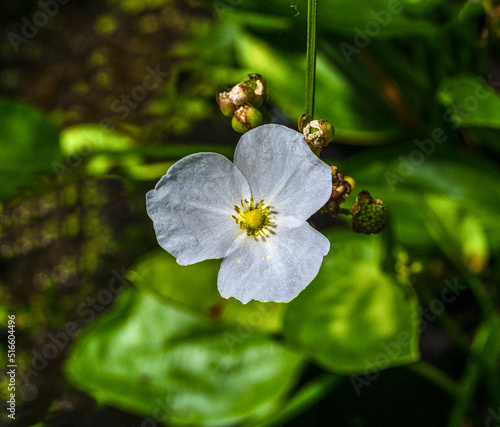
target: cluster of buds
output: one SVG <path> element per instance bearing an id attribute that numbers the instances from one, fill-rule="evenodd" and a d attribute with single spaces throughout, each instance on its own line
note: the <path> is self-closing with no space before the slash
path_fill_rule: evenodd
<path id="1" fill-rule="evenodd" d="M 234 130 L 240 133 L 244 133 L 251 129 L 262 125 L 263 119 L 262 115 L 258 109 L 262 106 L 265 97 L 266 87 L 265 79 L 260 74 L 249 74 L 248 79 L 241 82 L 236 85 L 228 91 L 222 92 L 217 94 L 216 98 L 223 115 L 227 117 L 232 117 L 232 126 Z"/>
<path id="2" fill-rule="evenodd" d="M 358 195 L 356 199 L 356 204 L 354 204 L 352 208 L 353 218 L 352 227 L 355 232 L 367 234 L 374 234 L 379 233 L 384 229 L 386 221 L 386 208 L 382 201 L 383 200 L 373 198 L 368 191 L 363 190 Z"/>
<path id="3" fill-rule="evenodd" d="M 327 120 L 315 120 L 308 114 L 303 114 L 299 120 L 298 126 L 299 132 L 303 134 L 304 139 L 314 153 L 318 155 L 324 147 L 326 147 L 333 139 L 335 132 L 334 128 Z"/>
<path id="4" fill-rule="evenodd" d="M 331 196 L 329 200 L 326 205 L 328 211 L 332 217 L 337 217 L 341 211 L 340 204 L 344 203 L 346 199 L 350 194 L 353 186 L 354 186 L 354 181 L 350 178 L 345 179 L 343 173 L 339 172 L 336 166 L 331 166 L 332 172 L 332 191 Z"/>

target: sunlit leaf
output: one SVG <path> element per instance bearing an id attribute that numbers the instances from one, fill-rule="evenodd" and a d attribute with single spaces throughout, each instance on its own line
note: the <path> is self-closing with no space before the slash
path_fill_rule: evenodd
<path id="1" fill-rule="evenodd" d="M 418 304 L 410 289 L 405 289 L 380 269 L 378 239 L 355 234 L 350 231 L 333 231 L 327 234 L 335 249 L 325 259 L 317 277 L 298 297 L 289 304 L 285 320 L 285 332 L 287 337 L 307 349 L 310 355 L 317 363 L 335 372 L 349 374 L 365 374 L 391 366 L 405 364 L 418 360 L 418 321 L 419 317 Z"/>
<path id="2" fill-rule="evenodd" d="M 73 348 L 66 366 L 67 377 L 74 384 L 99 400 L 165 422 L 183 425 L 223 425 L 236 422 L 271 409 L 295 383 L 302 366 L 301 357 L 264 335 L 257 333 L 244 336 L 236 329 L 221 328 L 196 316 L 160 302 L 148 294 L 131 288 L 126 290 L 115 307 L 79 339 Z"/>
<path id="3" fill-rule="evenodd" d="M 317 65 L 317 87 L 322 89 L 316 91 L 315 106 L 316 116 L 328 118 L 334 122 L 337 137 L 344 140 L 363 140 L 368 144 L 383 141 L 394 137 L 398 132 L 398 125 L 383 99 L 362 90 L 359 86 L 353 85 L 348 76 L 344 74 L 324 56 L 318 56 Z M 297 54 L 278 50 L 273 46 L 251 36 L 242 34 L 237 40 L 236 44 L 239 58 L 246 67 L 251 68 L 258 64 L 256 71 L 265 76 L 274 103 L 278 104 L 285 114 L 293 119 L 298 119 L 304 112 L 304 86 L 305 64 L 302 54 Z M 372 107 L 377 104 L 377 108 Z"/>
<path id="4" fill-rule="evenodd" d="M 371 39 L 375 37 L 379 38 L 395 36 L 408 37 L 416 34 L 423 35 L 429 35 L 438 30 L 438 26 L 427 20 L 433 9 L 444 2 L 440 0 L 403 0 L 399 1 L 389 0 L 325 0 L 319 4 L 318 23 L 318 28 L 325 33 L 345 34 L 354 35 L 363 32 Z M 284 0 L 278 0 L 271 2 L 263 0 L 254 0 L 256 1 L 241 4 L 241 8 L 269 13 L 281 17 L 286 16 L 290 18 L 297 29 L 306 25 L 307 9 L 307 2 L 303 2 Z M 356 43 L 351 38 L 350 43 Z"/>
<path id="5" fill-rule="evenodd" d="M 500 128 L 500 96 L 490 85 L 498 86 L 500 82 L 493 79 L 493 75 L 490 75 L 490 82 L 488 82 L 480 76 L 459 75 L 448 78 L 441 82 L 437 92 L 438 100 L 447 108 L 450 119 L 459 126 L 482 126 L 496 129 Z"/>
<path id="6" fill-rule="evenodd" d="M 474 273 L 479 273 L 487 266 L 489 259 L 489 249 L 488 240 L 477 218 L 460 206 L 460 204 L 450 199 L 434 195 L 432 196 L 428 195 L 423 197 L 422 204 L 424 211 L 424 219 L 431 233 L 434 237 L 439 245 L 448 256 L 452 260 L 461 267 L 465 267 Z"/>
<path id="7" fill-rule="evenodd" d="M 181 304 L 199 311 L 204 312 L 219 301 L 220 297 L 217 288 L 217 276 L 220 265 L 220 260 L 208 260 L 189 266 L 182 266 L 177 263 L 174 257 L 161 248 L 143 255 L 129 270 L 127 276 L 137 287 L 155 295 L 164 300 Z"/>
<path id="8" fill-rule="evenodd" d="M 427 230 L 423 216 L 422 195 L 434 195 L 452 199 L 457 202 L 479 220 L 488 238 L 491 248 L 500 248 L 500 235 L 498 231 L 498 213 L 500 209 L 500 199 L 495 196 L 500 178 L 500 173 L 497 167 L 487 159 L 479 155 L 471 153 L 464 154 L 450 149 L 451 141 L 436 143 L 427 138 L 425 153 L 422 143 L 404 144 L 388 148 L 379 149 L 354 156 L 342 165 L 341 170 L 345 173 L 355 177 L 358 189 L 368 189 L 374 197 L 382 199 L 390 211 L 396 234 L 397 240 L 410 247 L 427 246 L 433 244 L 433 239 Z"/>
<path id="9" fill-rule="evenodd" d="M 104 151 L 120 152 L 132 148 L 135 142 L 128 136 L 96 124 L 79 124 L 64 129 L 61 134 L 61 148 L 64 154 L 69 155 L 78 155 L 87 156 L 95 152 Z"/>
<path id="10" fill-rule="evenodd" d="M 277 331 L 281 329 L 285 304 L 269 302 L 265 303 L 254 301 L 244 304 L 234 298 L 226 299 L 222 298 L 217 289 L 217 277 L 220 265 L 220 260 L 209 260 L 189 266 L 182 266 L 177 263 L 175 258 L 162 249 L 158 249 L 142 256 L 128 271 L 128 277 L 137 287 L 152 294 L 162 301 L 166 301 L 228 323 L 246 325 L 239 328 L 245 334 L 254 330 Z"/>

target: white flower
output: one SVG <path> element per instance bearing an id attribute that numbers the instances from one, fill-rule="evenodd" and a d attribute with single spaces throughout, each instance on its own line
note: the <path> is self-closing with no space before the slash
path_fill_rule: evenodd
<path id="1" fill-rule="evenodd" d="M 234 297 L 245 303 L 251 300 L 287 302 L 296 297 L 317 275 L 323 258 L 329 251 L 329 241 L 305 221 L 328 201 L 332 188 L 331 168 L 319 159 L 311 152 L 300 133 L 279 125 L 263 125 L 244 134 L 237 145 L 233 163 L 223 156 L 215 153 L 200 153 L 187 156 L 173 165 L 146 197 L 148 214 L 153 220 L 159 244 L 174 256 L 180 265 L 187 265 L 214 258 L 223 258 L 218 276 L 218 290 L 224 298 Z"/>

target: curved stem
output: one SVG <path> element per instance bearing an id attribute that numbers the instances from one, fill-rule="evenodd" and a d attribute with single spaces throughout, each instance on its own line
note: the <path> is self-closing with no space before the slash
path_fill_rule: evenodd
<path id="1" fill-rule="evenodd" d="M 431 381 L 435 384 L 441 389 L 449 394 L 452 398 L 458 399 L 457 387 L 454 380 L 441 370 L 433 365 L 423 360 L 414 363 L 406 366 L 407 368 L 417 373 Z"/>
<path id="2" fill-rule="evenodd" d="M 285 424 L 290 420 L 294 418 L 316 404 L 323 399 L 337 386 L 342 382 L 343 377 L 326 373 L 321 375 L 302 386 L 290 400 L 286 406 L 277 413 L 261 422 L 252 421 L 252 422 L 243 426 L 262 427 L 280 426 Z"/>
<path id="3" fill-rule="evenodd" d="M 307 31 L 306 76 L 306 92 L 305 113 L 308 114 L 314 118 L 315 79 L 316 69 L 316 37 L 317 15 L 318 0 L 308 0 Z"/>

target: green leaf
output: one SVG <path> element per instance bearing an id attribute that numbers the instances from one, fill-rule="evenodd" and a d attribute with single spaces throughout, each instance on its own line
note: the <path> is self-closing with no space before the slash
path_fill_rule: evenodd
<path id="1" fill-rule="evenodd" d="M 370 34 L 372 38 L 380 38 L 397 36 L 406 37 L 417 35 L 431 35 L 439 29 L 438 25 L 431 22 L 427 18 L 433 17 L 432 10 L 444 1 L 440 0 L 403 0 L 399 1 L 387 0 L 325 0 L 319 3 L 318 16 L 318 27 L 323 33 L 334 34 L 354 35 L 361 31 Z M 287 0 L 276 0 L 271 2 L 264 0 L 255 0 L 251 2 L 244 2 L 237 10 L 244 9 L 258 11 L 263 14 L 268 13 L 280 18 L 284 16 L 289 17 L 294 27 L 305 32 L 307 9 L 307 2 L 291 2 Z M 353 39 L 345 41 L 355 43 Z M 227 10 L 233 10 L 229 6 Z"/>
<path id="2" fill-rule="evenodd" d="M 437 98 L 448 110 L 451 120 L 459 126 L 466 126 L 496 128 L 500 128 L 500 95 L 481 77 L 465 75 L 460 75 L 449 77 L 442 81 L 437 91 Z M 492 81 L 491 85 L 498 85 L 500 82 Z"/>
<path id="3" fill-rule="evenodd" d="M 128 279 L 140 289 L 153 294 L 161 300 L 171 303 L 177 303 L 205 313 L 221 299 L 217 289 L 217 276 L 220 265 L 220 260 L 208 260 L 188 266 L 182 266 L 177 263 L 174 257 L 162 249 L 158 249 L 141 256 L 127 272 Z"/>
<path id="4" fill-rule="evenodd" d="M 61 149 L 65 155 L 72 155 L 76 154 L 83 155 L 87 155 L 93 152 L 106 151 L 121 152 L 134 147 L 134 140 L 128 136 L 107 128 L 105 129 L 100 125 L 92 123 L 88 124 L 79 124 L 64 129 L 61 134 Z"/>
<path id="5" fill-rule="evenodd" d="M 486 12 L 484 4 L 475 0 L 468 0 L 461 8 L 458 15 L 458 20 L 462 23 L 467 23 L 467 21 L 474 19 L 478 19 L 478 17 L 483 16 Z"/>
<path id="6" fill-rule="evenodd" d="M 422 151 L 422 138 L 419 145 L 415 143 L 374 149 L 353 157 L 338 167 L 343 173 L 355 177 L 357 188 L 369 190 L 373 197 L 382 199 L 390 212 L 395 231 L 396 240 L 408 247 L 420 247 L 427 248 L 435 242 L 427 229 L 423 216 L 422 197 L 426 195 L 434 195 L 454 200 L 479 220 L 488 238 L 490 247 L 494 250 L 500 249 L 500 235 L 498 231 L 498 213 L 500 209 L 500 199 L 495 196 L 500 178 L 500 173 L 497 166 L 485 157 L 472 153 L 464 153 L 450 149 L 452 135 L 448 133 L 448 139 L 440 143 L 433 142 L 429 137 L 425 139 L 427 154 Z"/>
<path id="7" fill-rule="evenodd" d="M 33 175 L 34 173 L 54 171 L 52 164 L 60 158 L 59 146 L 59 132 L 57 128 L 48 118 L 35 108 L 21 103 L 5 99 L 0 99 L 0 121 L 2 125 L 0 129 L 0 177 L 2 184 L 0 188 L 0 198 L 8 198 L 13 196 L 19 187 L 31 187 L 36 181 Z"/>
<path id="8" fill-rule="evenodd" d="M 205 314 L 210 317 L 230 323 L 246 325 L 246 330 L 252 329 L 276 332 L 281 329 L 285 305 L 280 303 L 252 301 L 247 304 L 243 304 L 234 298 L 226 299 L 222 298 L 217 289 L 217 277 L 220 265 L 220 260 L 208 260 L 189 266 L 182 266 L 177 263 L 174 257 L 162 249 L 158 249 L 148 253 L 139 258 L 127 272 L 127 277 L 139 288 L 150 293 L 162 301 Z"/>
<path id="9" fill-rule="evenodd" d="M 437 25 L 417 16 L 426 14 L 435 5 L 441 1 L 417 1 L 405 0 L 401 1 L 385 0 L 327 0 L 322 6 L 318 21 L 319 27 L 325 31 L 332 32 L 340 32 L 346 34 L 357 34 L 364 33 L 368 40 L 377 37 L 407 37 L 417 35 L 431 35 L 438 29 Z M 351 43 L 355 43 L 353 38 Z"/>
<path id="10" fill-rule="evenodd" d="M 327 235 L 335 249 L 325 259 L 317 277 L 298 297 L 289 304 L 285 319 L 285 334 L 292 341 L 304 347 L 316 362 L 333 372 L 347 374 L 365 374 L 372 370 L 379 370 L 391 366 L 405 364 L 418 360 L 418 334 L 419 320 L 418 303 L 411 290 L 402 288 L 393 278 L 382 272 L 379 266 L 381 252 L 378 239 L 356 234 L 346 230 L 342 231 L 334 230 Z"/>
<path id="11" fill-rule="evenodd" d="M 387 105 L 380 95 L 376 96 L 361 89 L 359 85 L 354 85 L 349 76 L 343 73 L 323 55 L 318 54 L 317 63 L 315 109 L 315 116 L 334 120 L 337 138 L 348 141 L 357 141 L 361 140 L 368 144 L 373 143 L 379 144 L 383 141 L 394 137 L 399 132 L 397 122 Z M 235 42 L 239 59 L 250 71 L 258 63 L 258 72 L 265 76 L 269 88 L 272 88 L 272 99 L 284 112 L 289 118 L 299 118 L 304 112 L 304 102 L 305 66 L 304 55 L 279 50 L 263 41 L 242 32 Z M 352 68 L 359 65 L 352 64 L 349 70 L 350 74 L 354 74 Z M 378 105 L 375 110 L 372 105 Z"/>
<path id="12" fill-rule="evenodd" d="M 320 400 L 324 398 L 335 388 L 340 385 L 345 377 L 325 373 L 318 376 L 304 385 L 292 396 L 287 404 L 278 412 L 260 422 L 253 419 L 242 425 L 242 427 L 268 427 L 285 425 L 285 422 L 291 420 L 311 407 L 317 404 Z"/>
<path id="13" fill-rule="evenodd" d="M 474 215 L 468 212 L 458 203 L 453 200 L 434 195 L 429 195 L 423 198 L 422 208 L 424 209 L 424 218 L 427 226 L 433 236 L 439 245 L 452 261 L 460 267 L 465 268 L 473 273 L 478 274 L 485 268 L 489 261 L 489 249 L 488 240 L 482 228 L 480 223 Z"/>
<path id="14" fill-rule="evenodd" d="M 73 384 L 89 393 L 101 402 L 118 406 L 145 416 L 180 425 L 223 425 L 237 422 L 273 409 L 295 383 L 302 367 L 302 358 L 264 335 L 257 332 L 245 337 L 236 329 L 222 328 L 199 317 L 158 301 L 148 294 L 129 288 L 120 297 L 116 306 L 89 329 L 74 345 L 66 365 L 66 376 Z"/>

